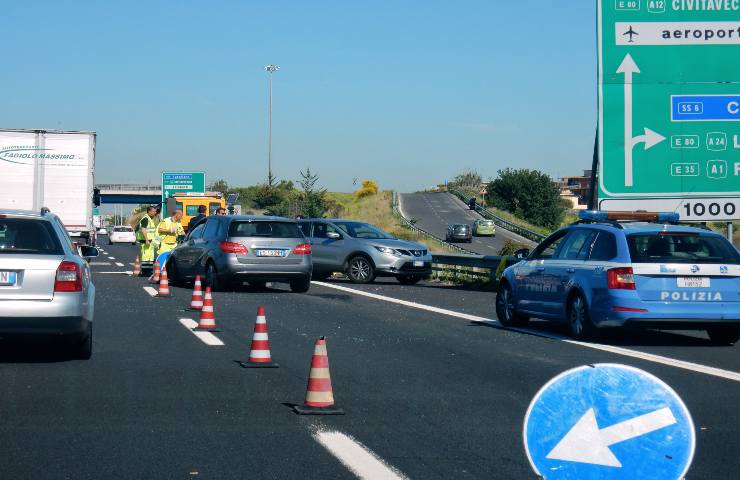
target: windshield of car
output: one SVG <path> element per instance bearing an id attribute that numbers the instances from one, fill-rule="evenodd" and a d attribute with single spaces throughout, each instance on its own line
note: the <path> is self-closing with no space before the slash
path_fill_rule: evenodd
<path id="1" fill-rule="evenodd" d="M 281 238 L 303 238 L 301 231 L 296 223 L 275 221 L 258 221 L 256 222 L 242 221 L 231 222 L 229 229 L 229 237 L 258 237 Z"/>
<path id="2" fill-rule="evenodd" d="M 340 229 L 353 238 L 372 239 L 392 239 L 396 238 L 371 224 L 359 222 L 348 222 L 334 222 Z"/>
<path id="3" fill-rule="evenodd" d="M 114 227 L 113 231 L 116 232 L 133 232 L 133 228 L 131 227 L 126 226 L 123 226 L 119 227 Z"/>
<path id="4" fill-rule="evenodd" d="M 23 253 L 53 255 L 61 255 L 64 253 L 61 245 L 58 241 L 52 226 L 49 222 L 40 220 L 5 218 L 0 220 L 0 255 L 5 254 Z"/>
<path id="5" fill-rule="evenodd" d="M 480 226 L 485 226 L 487 227 L 494 226 L 494 222 L 490 220 L 482 220 L 484 221 L 479 221 L 478 224 Z"/>
<path id="6" fill-rule="evenodd" d="M 468 226 L 466 225 L 454 225 L 453 227 L 455 231 L 464 231 L 468 230 Z"/>
<path id="7" fill-rule="evenodd" d="M 657 233 L 628 235 L 627 239 L 631 258 L 633 263 L 699 263 L 722 264 L 740 264 L 740 255 L 737 251 L 728 241 L 721 237 L 713 235 L 704 235 L 697 233 L 671 232 L 661 232 Z"/>

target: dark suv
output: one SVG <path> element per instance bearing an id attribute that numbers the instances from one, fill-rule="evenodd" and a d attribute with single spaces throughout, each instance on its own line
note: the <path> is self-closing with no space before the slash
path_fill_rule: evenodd
<path id="1" fill-rule="evenodd" d="M 214 290 L 230 284 L 241 284 L 245 281 L 254 286 L 264 287 L 267 282 L 289 282 L 292 291 L 302 293 L 309 290 L 312 270 L 311 246 L 294 220 L 280 217 L 248 216 L 210 216 L 207 220 L 192 230 L 183 243 L 173 250 L 167 264 L 168 274 L 173 283 L 190 281 L 198 274 L 205 275 L 207 281 Z"/>

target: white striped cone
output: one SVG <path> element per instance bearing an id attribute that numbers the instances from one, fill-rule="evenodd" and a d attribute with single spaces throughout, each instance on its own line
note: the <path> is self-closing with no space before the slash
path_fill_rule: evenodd
<path id="1" fill-rule="evenodd" d="M 166 268 L 162 269 L 158 292 L 156 296 L 159 297 L 170 297 L 171 295 Z"/>
<path id="2" fill-rule="evenodd" d="M 203 306 L 203 292 L 201 286 L 201 279 L 200 275 L 196 275 L 194 283 L 194 289 L 191 297 L 191 301 L 189 309 L 198 311 L 202 310 Z"/>
<path id="3" fill-rule="evenodd" d="M 206 286 L 203 306 L 200 312 L 199 323 L 198 327 L 194 328 L 195 331 L 218 331 L 216 327 L 211 290 L 210 286 Z"/>
<path id="4" fill-rule="evenodd" d="M 150 278 L 150 283 L 153 284 L 158 284 L 160 281 L 160 266 L 159 261 L 155 261 L 154 266 L 153 274 Z"/>
<path id="5" fill-rule="evenodd" d="M 251 343 L 249 358 L 247 362 L 239 362 L 240 365 L 246 368 L 275 368 L 279 365 L 272 361 L 270 349 L 266 319 L 264 306 L 258 307 L 257 316 L 254 329 L 253 339 Z"/>
<path id="6" fill-rule="evenodd" d="M 295 412 L 299 414 L 324 415 L 329 415 L 344 414 L 344 411 L 334 405 L 334 400 L 329 369 L 329 364 L 327 351 L 325 337 L 321 337 L 315 341 L 314 353 L 312 357 L 311 366 L 304 405 L 296 405 L 293 407 Z"/>
<path id="7" fill-rule="evenodd" d="M 137 276 L 141 275 L 141 266 L 140 257 L 137 255 L 135 259 L 133 267 L 132 276 Z"/>

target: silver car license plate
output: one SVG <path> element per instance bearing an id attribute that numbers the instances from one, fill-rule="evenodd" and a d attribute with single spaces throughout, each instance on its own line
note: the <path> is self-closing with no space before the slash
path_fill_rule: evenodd
<path id="1" fill-rule="evenodd" d="M 14 286 L 16 283 L 16 279 L 17 277 L 16 272 L 10 271 L 0 271 L 0 286 Z"/>
<path id="2" fill-rule="evenodd" d="M 677 277 L 677 286 L 683 288 L 706 288 L 710 287 L 710 277 Z"/>
<path id="3" fill-rule="evenodd" d="M 272 249 L 271 250 L 261 249 L 262 250 L 257 250 L 257 256 L 260 257 L 282 257 L 286 254 L 284 250 L 280 250 Z"/>

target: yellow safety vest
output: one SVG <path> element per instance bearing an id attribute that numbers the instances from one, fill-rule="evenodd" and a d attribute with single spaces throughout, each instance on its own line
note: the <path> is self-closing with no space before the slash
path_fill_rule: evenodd
<path id="1" fill-rule="evenodd" d="M 151 242 L 157 235 L 157 230 L 158 226 L 155 222 L 155 220 L 151 218 L 147 215 L 144 215 L 140 221 L 136 232 L 137 238 L 141 242 L 145 241 L 143 230 L 146 230 L 147 237 Z M 147 225 L 145 228 L 142 224 L 145 219 L 147 220 Z"/>
<path id="2" fill-rule="evenodd" d="M 184 235 L 184 230 L 181 223 L 174 221 L 172 217 L 168 217 L 160 223 L 157 229 L 159 231 L 159 229 L 164 229 L 166 233 L 159 232 L 161 239 L 163 244 L 174 245 L 177 241 L 177 236 Z"/>

